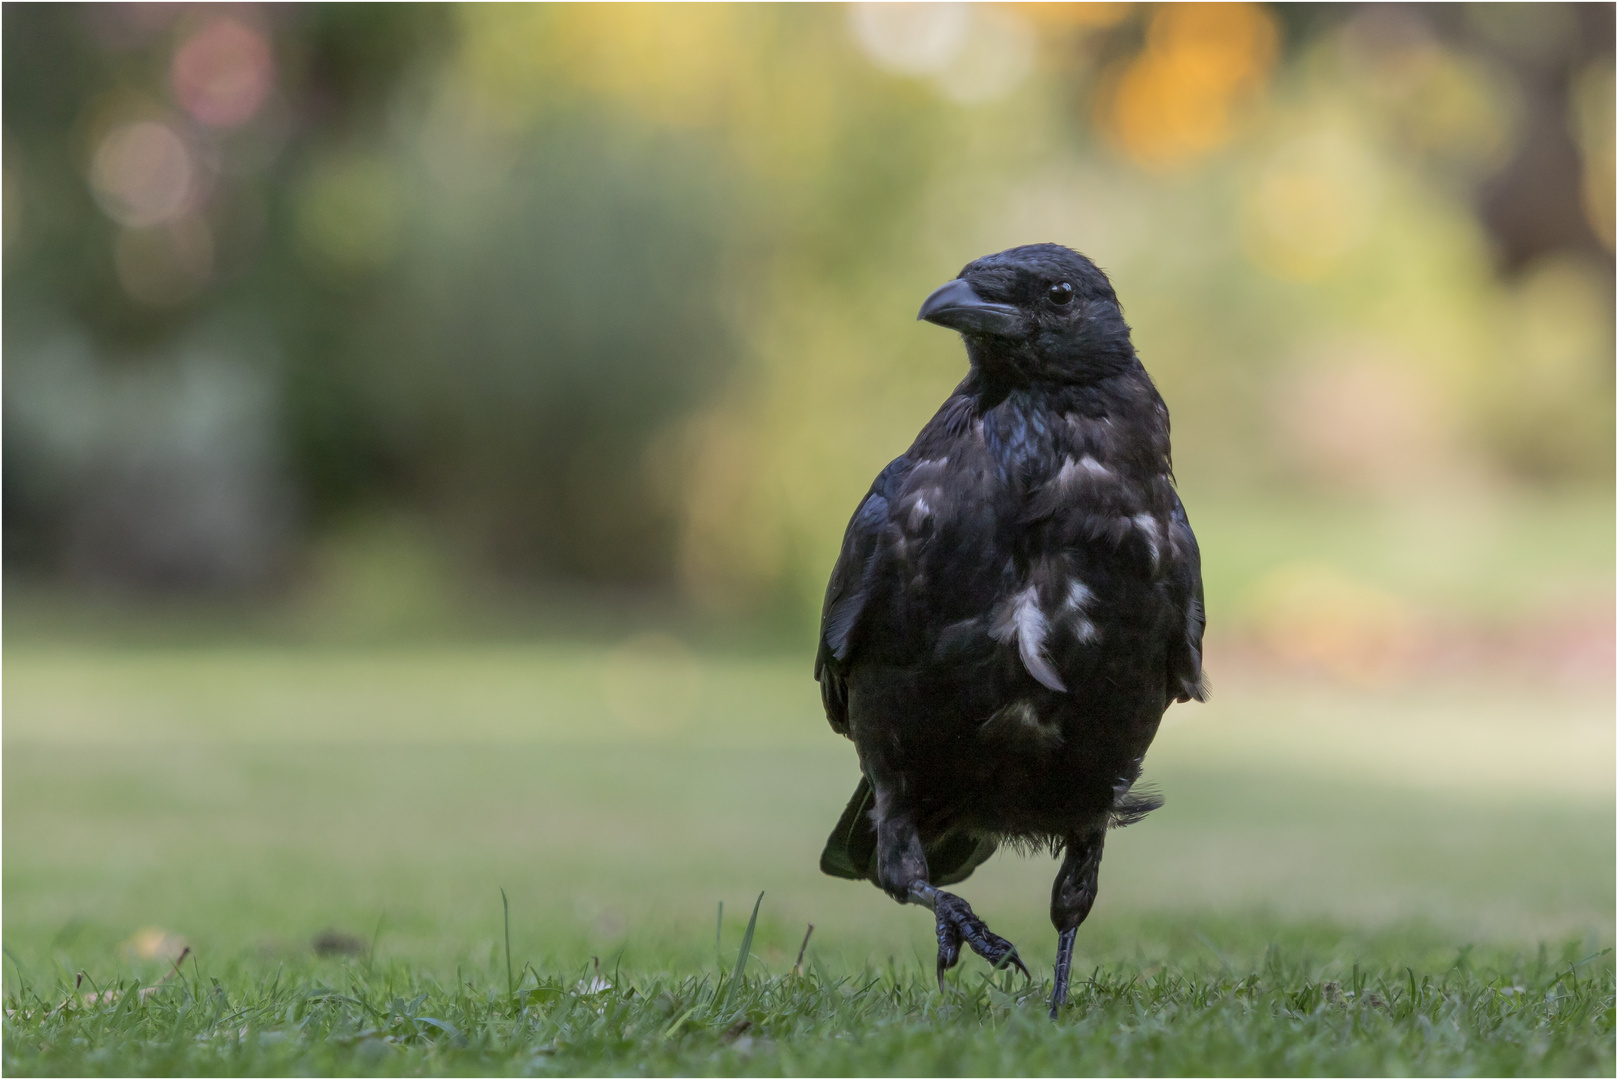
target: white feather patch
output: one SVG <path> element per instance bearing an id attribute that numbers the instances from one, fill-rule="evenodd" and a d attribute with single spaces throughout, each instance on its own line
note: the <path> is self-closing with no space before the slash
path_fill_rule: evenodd
<path id="1" fill-rule="evenodd" d="M 1056 486 L 1066 490 L 1082 477 L 1094 482 L 1112 478 L 1111 470 L 1099 462 L 1094 456 L 1086 454 L 1076 461 L 1070 456 L 1066 457 L 1055 479 Z"/>
<path id="2" fill-rule="evenodd" d="M 1131 521 L 1141 533 L 1147 545 L 1151 560 L 1154 568 L 1158 565 L 1160 557 L 1159 540 L 1159 529 L 1156 519 L 1149 514 L 1144 512 L 1134 516 Z"/>
<path id="3" fill-rule="evenodd" d="M 932 513 L 932 509 L 923 494 L 918 493 L 914 498 L 909 516 L 909 524 L 911 529 L 918 529 L 921 525 Z"/>
<path id="4" fill-rule="evenodd" d="M 1064 603 L 1064 609 L 1068 613 L 1077 641 L 1084 642 L 1095 640 L 1098 636 L 1097 628 L 1086 615 L 1086 607 L 1094 597 L 1093 591 L 1081 581 L 1076 578 L 1071 581 L 1068 594 Z"/>
<path id="5" fill-rule="evenodd" d="M 991 637 L 1005 644 L 1015 638 L 1021 660 L 1025 668 L 1034 679 L 1051 690 L 1066 692 L 1065 685 L 1050 663 L 1044 652 L 1044 643 L 1048 630 L 1048 623 L 1039 605 L 1036 587 L 1030 586 L 1010 599 L 1004 612 L 991 631 Z"/>

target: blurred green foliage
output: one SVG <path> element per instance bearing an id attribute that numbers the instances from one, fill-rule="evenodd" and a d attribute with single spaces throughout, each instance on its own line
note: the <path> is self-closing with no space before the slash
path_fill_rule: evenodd
<path id="1" fill-rule="evenodd" d="M 1049 5 L 978 7 L 548 6 L 64 7 L 21 4 L 4 9 L 5 553 L 11 574 L 164 589 L 261 590 L 318 582 L 340 538 L 409 526 L 462 579 L 567 581 L 674 592 L 716 610 L 811 610 L 852 502 L 962 374 L 959 345 L 910 319 L 920 297 L 971 258 L 1018 243 L 1058 239 L 1092 255 L 1115 277 L 1146 361 L 1174 410 L 1179 469 L 1190 507 L 1307 495 L 1316 504 L 1471 505 L 1517 486 L 1610 481 L 1613 430 L 1611 10 L 1597 5 L 1368 7 Z"/>

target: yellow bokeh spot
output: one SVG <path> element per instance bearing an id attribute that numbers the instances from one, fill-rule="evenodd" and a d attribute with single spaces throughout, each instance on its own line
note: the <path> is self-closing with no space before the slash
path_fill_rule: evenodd
<path id="1" fill-rule="evenodd" d="M 1316 281 L 1331 272 L 1368 237 L 1373 225 L 1378 176 L 1350 139 L 1329 132 L 1297 140 L 1282 149 L 1256 179 L 1245 200 L 1242 235 L 1247 256 L 1263 271 L 1282 280 Z"/>
<path id="2" fill-rule="evenodd" d="M 514 124 L 525 121 L 567 87 L 578 87 L 624 105 L 650 121 L 673 125 L 707 125 L 723 121 L 743 65 L 736 61 L 745 54 L 736 23 L 745 16 L 726 5 L 582 4 L 578 5 L 470 5 L 462 10 L 465 31 L 460 73 L 485 110 Z"/>
<path id="3" fill-rule="evenodd" d="M 1166 4 L 1151 17 L 1145 50 L 1125 66 L 1100 101 L 1099 125 L 1125 154 L 1145 168 L 1162 171 L 1185 165 L 1226 143 L 1234 132 L 1233 109 L 1262 90 L 1275 60 L 1278 33 L 1271 15 L 1257 4 Z"/>

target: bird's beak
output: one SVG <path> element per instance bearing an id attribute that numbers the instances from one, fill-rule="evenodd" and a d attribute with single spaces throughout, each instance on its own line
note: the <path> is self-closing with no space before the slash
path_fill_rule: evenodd
<path id="1" fill-rule="evenodd" d="M 1011 336 L 1021 333 L 1024 328 L 1023 314 L 1014 306 L 990 302 L 982 298 L 966 280 L 958 278 L 947 283 L 932 293 L 922 305 L 917 318 L 965 333 Z"/>

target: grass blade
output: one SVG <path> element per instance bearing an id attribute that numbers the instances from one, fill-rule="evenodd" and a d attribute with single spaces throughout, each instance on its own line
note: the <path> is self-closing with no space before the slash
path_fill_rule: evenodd
<path id="1" fill-rule="evenodd" d="M 806 950 L 815 925 L 809 923 L 798 953 L 792 972 L 795 977 L 802 977 L 803 967 Z"/>
<path id="2" fill-rule="evenodd" d="M 502 886 L 500 890 L 502 899 L 504 926 L 504 940 L 508 987 L 508 994 L 514 996 L 515 992 L 510 942 L 509 905 L 507 895 Z"/>
<path id="3" fill-rule="evenodd" d="M 679 1031 L 684 1024 L 698 1009 L 700 1005 L 693 1005 L 677 1018 L 664 1033 L 664 1039 L 672 1039 Z"/>
<path id="4" fill-rule="evenodd" d="M 748 959 L 756 925 L 757 918 L 764 893 L 760 892 L 744 933 L 736 964 L 726 991 L 725 1001 L 721 1015 L 729 1015 L 735 996 L 737 986 L 741 979 Z"/>
<path id="5" fill-rule="evenodd" d="M 0 950 L 13 964 L 19 979 L 19 998 L 26 994 L 27 986 L 25 976 L 20 962 L 9 946 L 0 945 Z"/>
<path id="6" fill-rule="evenodd" d="M 368 973 L 373 969 L 375 952 L 383 925 L 384 914 L 379 914 L 376 926 L 366 957 L 365 965 Z"/>

